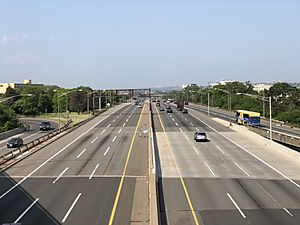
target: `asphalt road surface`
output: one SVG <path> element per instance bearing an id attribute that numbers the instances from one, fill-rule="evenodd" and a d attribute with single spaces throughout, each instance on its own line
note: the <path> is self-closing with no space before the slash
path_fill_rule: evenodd
<path id="1" fill-rule="evenodd" d="M 23 143 L 25 144 L 30 142 L 37 138 L 42 136 L 54 130 L 54 129 L 58 129 L 58 123 L 54 122 L 55 121 L 50 121 L 51 125 L 51 130 L 44 131 L 40 131 L 39 125 L 41 121 L 45 121 L 40 119 L 35 119 L 25 118 L 27 119 L 22 119 L 22 121 L 27 123 L 30 127 L 30 130 L 26 131 L 16 135 L 10 137 L 0 141 L 0 155 L 2 155 L 12 150 L 12 148 L 7 148 L 7 141 L 11 138 L 15 137 L 19 137 L 23 139 Z"/>
<path id="2" fill-rule="evenodd" d="M 281 125 L 277 123 L 273 123 L 273 125 L 272 129 L 275 131 L 280 132 L 297 137 L 300 137 L 300 132 L 299 128 L 292 128 L 288 126 L 284 125 Z M 213 116 L 223 119 L 228 120 L 229 113 L 223 110 L 211 107 L 210 110 L 210 115 Z M 194 104 L 191 104 L 186 107 L 187 108 L 188 108 L 196 110 L 204 113 L 207 114 L 207 107 L 202 106 Z M 269 129 L 269 121 L 263 120 L 261 120 L 261 126 L 267 129 Z M 236 113 L 232 112 L 232 118 L 231 116 L 232 122 L 235 122 L 235 114 Z"/>
<path id="3" fill-rule="evenodd" d="M 219 225 L 300 225 L 300 165 L 295 161 L 280 156 L 270 151 L 266 152 L 258 143 L 250 142 L 243 136 L 219 124 L 197 111 L 190 109 L 188 114 L 183 114 L 172 106 L 174 113 L 159 112 L 153 103 L 155 139 L 157 143 L 159 162 L 159 170 L 160 210 L 163 224 L 176 225 L 186 224 Z M 210 142 L 194 142 L 193 135 L 197 130 L 206 132 Z"/>
<path id="4" fill-rule="evenodd" d="M 0 179 L 0 224 L 18 222 L 33 225 L 76 224 L 80 225 L 87 224 L 129 224 L 134 220 L 148 220 L 148 148 L 148 138 L 139 134 L 148 127 L 149 113 L 146 103 L 142 109 L 132 104 L 123 104 L 110 109 L 99 116 L 26 158 L 13 165 L 9 168 L 2 172 Z"/>

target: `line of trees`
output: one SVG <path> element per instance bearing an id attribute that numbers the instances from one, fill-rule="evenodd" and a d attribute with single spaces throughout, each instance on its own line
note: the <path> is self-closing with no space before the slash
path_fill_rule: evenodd
<path id="1" fill-rule="evenodd" d="M 0 95 L 0 101 L 12 97 L 11 99 L 0 103 L 0 132 L 2 132 L 21 126 L 21 124 L 18 119 L 18 115 L 33 116 L 39 115 L 45 113 L 57 113 L 58 99 L 59 101 L 60 113 L 66 112 L 66 100 L 68 100 L 68 111 L 80 113 L 87 111 L 87 102 L 89 97 L 89 105 L 91 110 L 93 102 L 91 94 L 86 94 L 94 91 L 89 87 L 83 87 L 83 86 L 72 89 L 67 89 L 56 86 L 39 86 L 27 85 L 19 89 L 8 88 L 5 94 Z M 102 108 L 111 101 L 111 96 L 113 96 L 114 103 L 120 99 L 113 92 L 109 93 L 109 91 L 105 91 L 101 94 L 107 97 L 107 99 L 103 98 L 101 104 Z M 66 98 L 65 93 L 70 92 Z M 80 91 L 74 91 L 76 90 L 82 90 Z"/>
<path id="2" fill-rule="evenodd" d="M 236 93 L 245 93 L 254 95 L 258 95 L 262 97 L 272 97 L 272 114 L 273 118 L 282 121 L 292 123 L 299 126 L 300 124 L 300 89 L 287 83 L 277 82 L 268 90 L 258 92 L 253 89 L 253 85 L 249 82 L 241 83 L 243 82 L 231 82 L 224 85 L 219 85 L 212 87 L 202 87 L 195 85 L 189 86 L 179 91 L 173 91 L 165 95 L 166 98 L 171 98 L 176 100 L 181 99 L 199 104 L 208 105 L 208 92 L 210 95 L 210 105 L 228 110 L 228 94 L 223 91 L 217 90 L 220 89 L 231 92 L 232 110 L 242 109 L 259 112 L 265 117 L 269 117 L 268 103 L 252 97 L 244 95 L 239 95 Z M 265 110 L 264 110 L 263 104 L 265 104 Z"/>

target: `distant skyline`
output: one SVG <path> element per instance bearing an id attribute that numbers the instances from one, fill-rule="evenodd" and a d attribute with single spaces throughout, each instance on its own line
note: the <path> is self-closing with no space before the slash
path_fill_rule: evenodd
<path id="1" fill-rule="evenodd" d="M 34 1 L 0 0 L 0 82 L 21 82 L 25 79 L 32 79 L 33 83 L 55 84 L 63 87 L 90 86 L 95 89 L 122 88 L 139 88 L 173 86 L 194 83 L 202 85 L 225 79 L 232 79 L 244 81 L 249 80 L 253 83 L 278 81 L 293 82 L 300 82 L 300 1 L 292 0 L 246 0 L 182 1 L 136 1 L 132 0 L 106 1 L 69 1 Z"/>

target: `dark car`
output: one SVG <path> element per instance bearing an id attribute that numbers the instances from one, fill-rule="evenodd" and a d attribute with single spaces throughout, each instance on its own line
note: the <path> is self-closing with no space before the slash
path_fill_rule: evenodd
<path id="1" fill-rule="evenodd" d="M 46 121 L 43 121 L 41 122 L 39 128 L 40 126 L 40 130 L 45 130 L 43 131 L 47 130 L 50 130 L 51 129 L 51 125 L 50 122 Z"/>
<path id="2" fill-rule="evenodd" d="M 182 109 L 182 113 L 188 113 L 188 110 L 184 108 Z"/>
<path id="3" fill-rule="evenodd" d="M 167 108 L 167 113 L 173 113 L 172 109 L 171 108 Z"/>
<path id="4" fill-rule="evenodd" d="M 201 141 L 205 142 L 208 141 L 207 136 L 205 132 L 195 132 L 194 137 L 194 139 L 196 142 Z"/>
<path id="5" fill-rule="evenodd" d="M 8 141 L 7 146 L 8 148 L 12 148 L 19 147 L 23 145 L 23 141 L 22 138 L 12 138 Z"/>
<path id="6" fill-rule="evenodd" d="M 165 109 L 162 107 L 160 107 L 160 111 L 164 111 Z"/>

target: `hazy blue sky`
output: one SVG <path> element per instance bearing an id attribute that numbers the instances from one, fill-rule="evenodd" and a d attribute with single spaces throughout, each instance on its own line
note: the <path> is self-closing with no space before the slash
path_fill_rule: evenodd
<path id="1" fill-rule="evenodd" d="M 300 1 L 276 0 L 247 0 L 167 1 L 150 0 L 120 1 L 54 1 L 0 0 L 0 82 L 19 82 L 26 78 L 31 78 L 34 82 L 58 85 L 68 87 L 87 85 L 96 88 L 128 88 L 179 85 L 189 83 L 205 84 L 222 79 L 236 79 L 244 81 L 249 80 L 253 82 L 281 80 L 299 82 L 300 72 Z"/>

